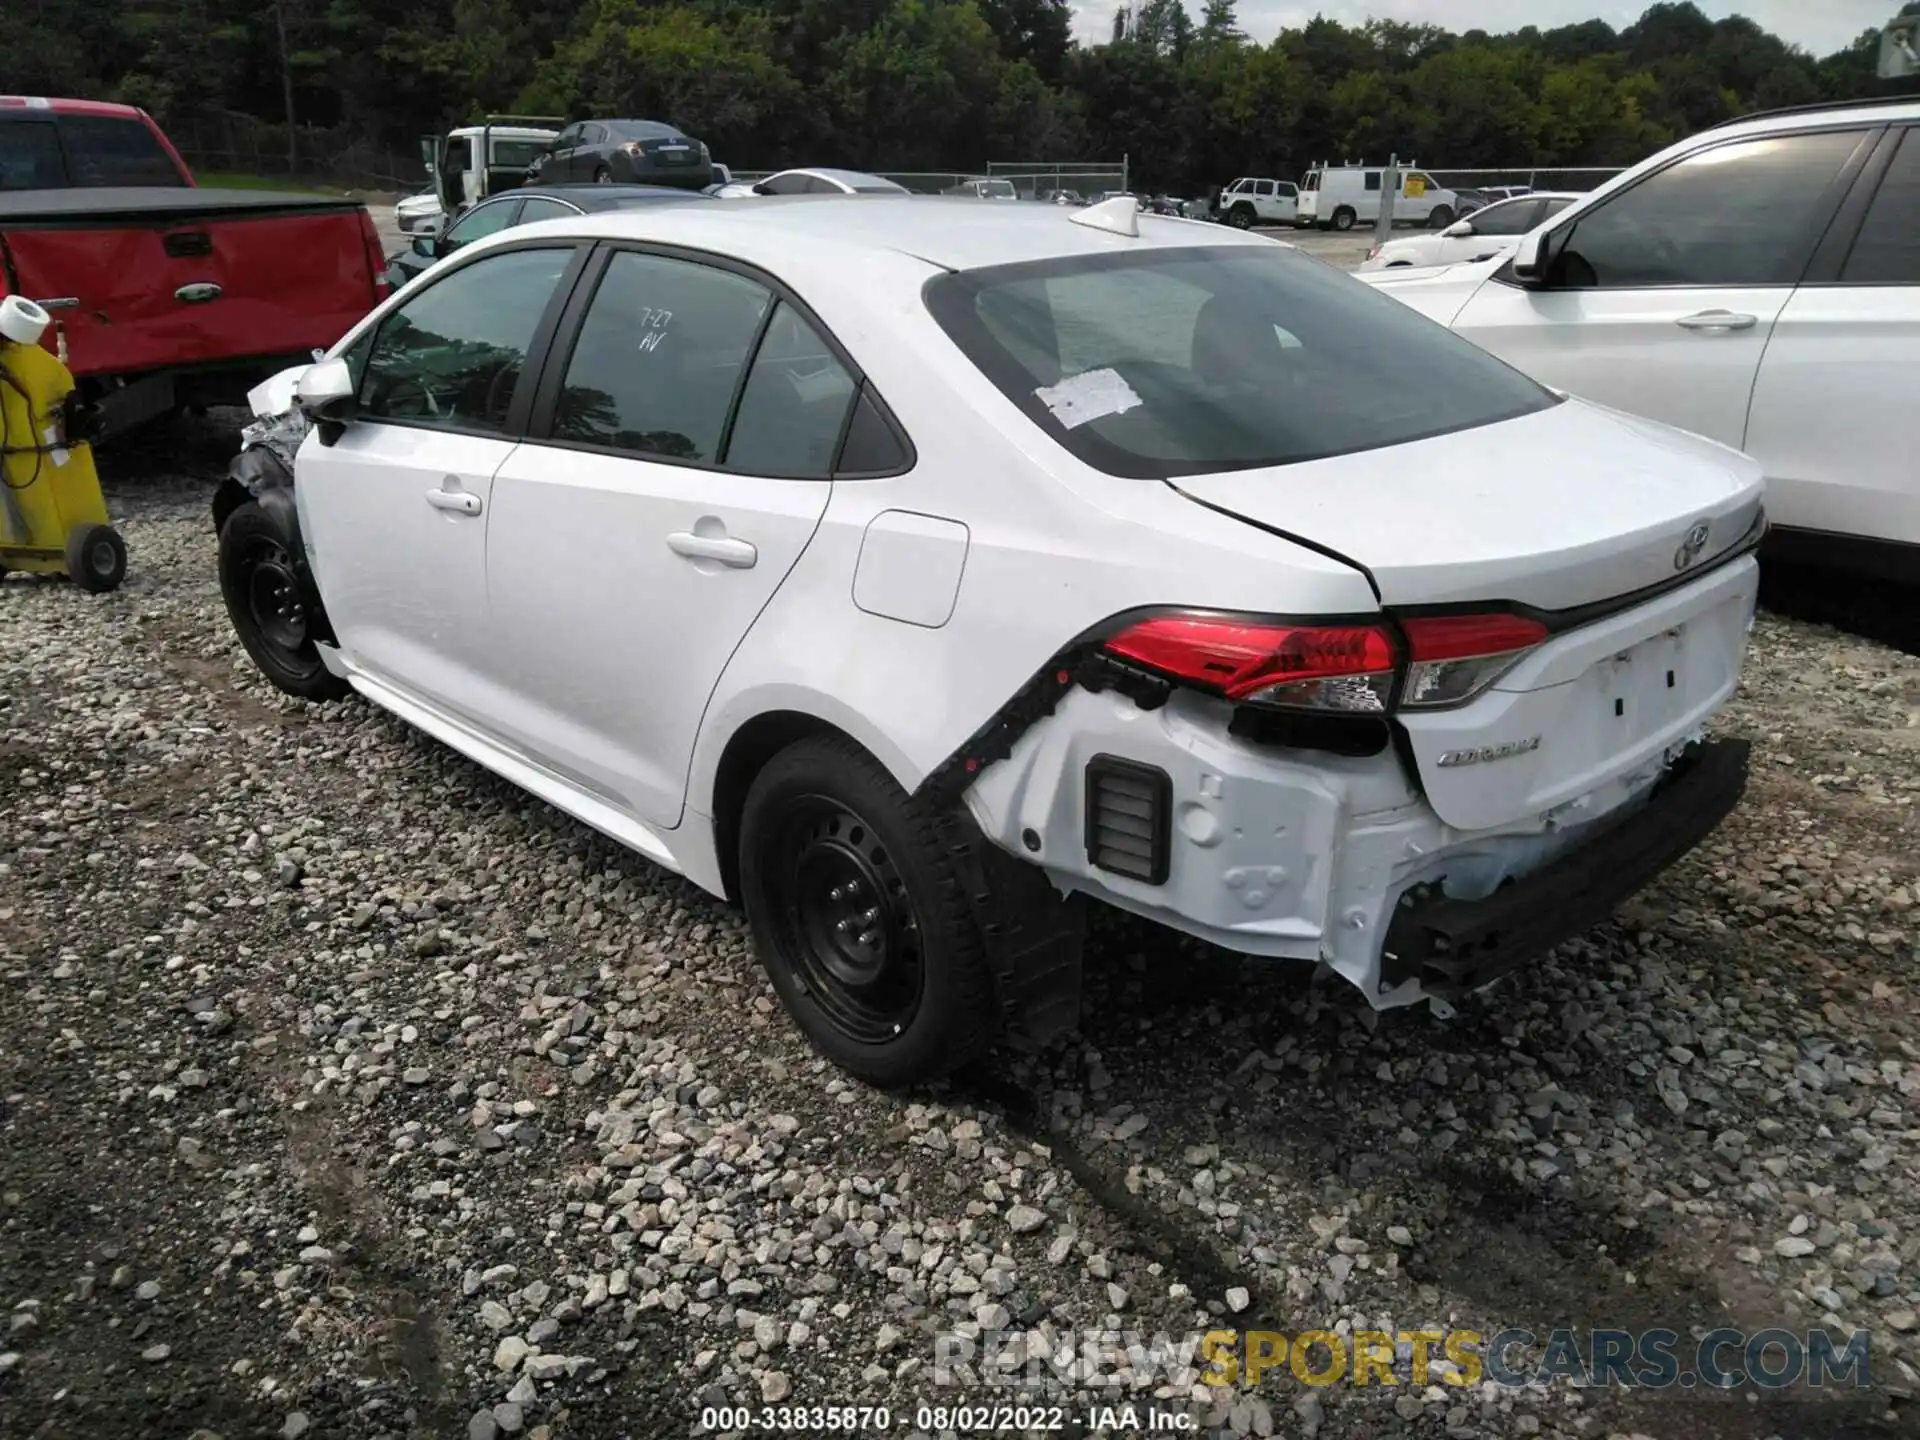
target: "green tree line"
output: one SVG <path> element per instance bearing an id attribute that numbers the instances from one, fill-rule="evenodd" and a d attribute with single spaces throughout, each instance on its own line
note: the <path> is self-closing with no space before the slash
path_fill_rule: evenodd
<path id="1" fill-rule="evenodd" d="M 416 135 L 497 111 L 671 119 L 738 168 L 810 163 L 896 170 L 973 170 L 989 159 L 1131 159 L 1139 185 L 1188 190 L 1244 172 L 1291 176 L 1318 159 L 1384 159 L 1390 150 L 1430 167 L 1625 165 L 1668 141 L 1747 110 L 1915 88 L 1875 78 L 1876 32 L 1818 59 L 1738 16 L 1712 22 L 1692 3 L 1657 3 L 1622 31 L 1600 21 L 1498 34 L 1378 20 L 1356 27 L 1321 17 L 1261 44 L 1241 30 L 1232 0 L 1139 0 L 1118 10 L 1102 43 L 1075 43 L 1065 0 L 453 0 L 11 0 L 0 9 L 0 46 L 14 91 L 130 100 L 175 123 L 235 112 L 282 121 L 289 75 L 296 119 L 405 149 Z"/>

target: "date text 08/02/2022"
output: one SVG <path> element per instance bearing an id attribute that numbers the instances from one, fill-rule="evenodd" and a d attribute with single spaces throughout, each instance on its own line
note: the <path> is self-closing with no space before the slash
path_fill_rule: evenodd
<path id="1" fill-rule="evenodd" d="M 700 1433 L 828 1433 L 870 1435 L 898 1428 L 928 1433 L 1022 1435 L 1071 1430 L 1084 1434 L 1171 1434 L 1197 1430 L 1199 1420 L 1189 1410 L 1122 1403 L 1079 1408 L 1062 1405 L 921 1405 L 897 1411 L 888 1406 L 780 1405 L 706 1407 L 700 1414 Z"/>

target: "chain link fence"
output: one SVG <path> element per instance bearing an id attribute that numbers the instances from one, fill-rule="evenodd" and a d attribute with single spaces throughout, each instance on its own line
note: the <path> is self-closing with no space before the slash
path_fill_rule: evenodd
<path id="1" fill-rule="evenodd" d="M 288 126 L 238 114 L 170 121 L 167 126 L 169 136 L 195 173 L 231 174 L 308 183 L 321 183 L 342 189 L 376 193 L 409 194 L 426 186 L 428 178 L 417 150 L 410 153 L 375 144 L 345 128 L 296 126 L 289 145 Z"/>
<path id="2" fill-rule="evenodd" d="M 1054 192 L 1066 192 L 1084 200 L 1093 200 L 1105 193 L 1124 193 L 1130 191 L 1128 159 L 1117 162 L 988 162 L 987 177 L 1011 181 L 1021 199 L 1043 198 Z"/>

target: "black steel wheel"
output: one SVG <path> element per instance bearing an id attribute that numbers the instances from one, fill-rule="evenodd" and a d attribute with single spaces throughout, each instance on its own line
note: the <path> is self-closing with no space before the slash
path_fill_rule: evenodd
<path id="1" fill-rule="evenodd" d="M 992 1038 L 991 987 L 977 929 L 929 817 L 869 754 L 841 736 L 799 740 L 767 762 L 748 791 L 739 826 L 740 888 L 760 958 L 781 999 L 814 1046 L 841 1067 L 878 1086 L 910 1085 L 943 1076 L 978 1055 Z"/>
<path id="2" fill-rule="evenodd" d="M 223 597 L 237 636 L 267 680 L 286 693 L 311 700 L 338 699 L 351 692 L 348 683 L 325 668 L 312 635 L 313 622 L 293 560 L 278 526 L 251 500 L 230 514 L 219 536 L 219 571 Z"/>

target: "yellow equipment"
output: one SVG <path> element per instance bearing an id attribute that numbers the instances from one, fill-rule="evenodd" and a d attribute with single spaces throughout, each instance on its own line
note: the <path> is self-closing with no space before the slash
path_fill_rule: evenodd
<path id="1" fill-rule="evenodd" d="M 11 296 L 0 302 L 0 572 L 63 573 L 90 592 L 110 591 L 119 585 L 127 568 L 124 542 L 109 522 L 89 443 L 71 434 L 73 378 L 64 364 L 37 342 L 48 324 L 47 312 L 21 297 Z"/>

